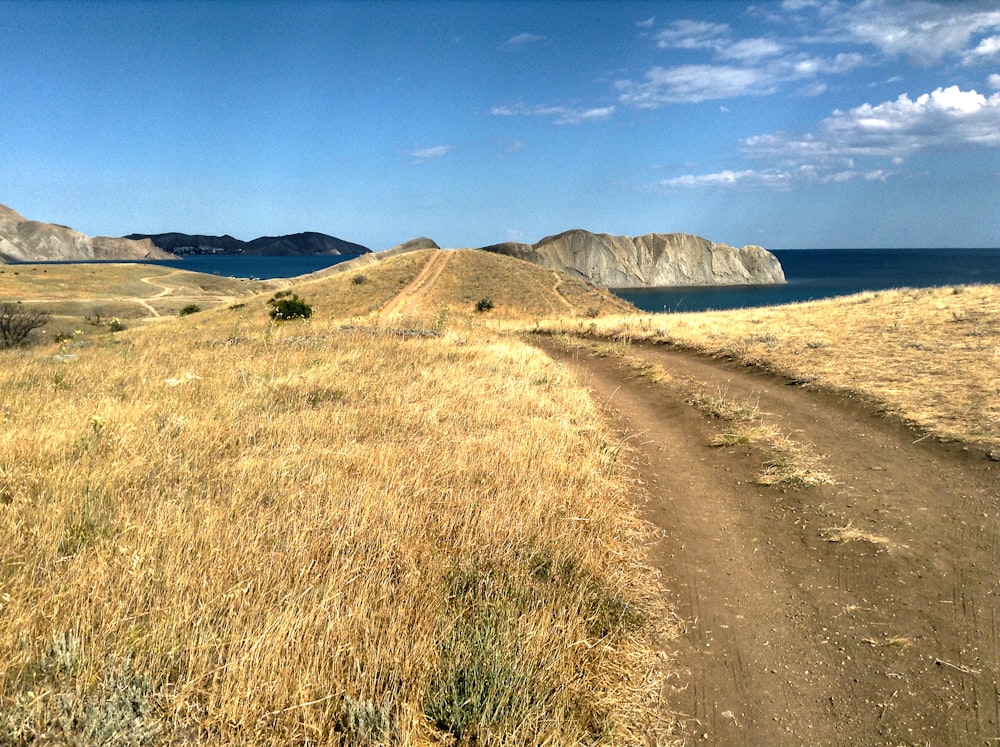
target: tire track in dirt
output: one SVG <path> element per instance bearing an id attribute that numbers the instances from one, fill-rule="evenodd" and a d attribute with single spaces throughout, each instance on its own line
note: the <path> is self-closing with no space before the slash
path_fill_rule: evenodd
<path id="1" fill-rule="evenodd" d="M 405 315 L 411 313 L 415 307 L 436 283 L 454 253 L 447 250 L 438 249 L 433 251 L 427 262 L 415 278 L 396 295 L 385 304 L 379 313 L 383 315 Z"/>
<path id="2" fill-rule="evenodd" d="M 691 736 L 717 745 L 994 744 L 1000 735 L 1000 651 L 996 635 L 1000 575 L 996 567 L 1000 467 L 975 450 L 937 442 L 870 411 L 861 400 L 803 388 L 757 370 L 659 346 L 634 346 L 630 352 L 668 371 L 673 383 L 654 385 L 610 358 L 599 358 L 543 340 L 539 343 L 590 387 L 634 449 L 645 515 L 662 531 L 663 540 L 650 550 L 680 615 L 689 622 L 676 656 L 688 673 L 685 686 L 665 694 L 665 700 L 684 714 Z M 689 405 L 690 392 L 700 388 L 732 400 L 757 402 L 767 421 L 823 456 L 823 466 L 838 482 L 798 491 L 756 485 L 754 473 L 770 455 L 756 446 L 709 447 L 722 426 Z M 865 541 L 833 542 L 827 528 L 858 528 L 886 544 Z"/>

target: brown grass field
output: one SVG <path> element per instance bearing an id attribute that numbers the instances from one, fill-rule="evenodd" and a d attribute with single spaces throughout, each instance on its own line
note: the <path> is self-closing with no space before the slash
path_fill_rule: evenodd
<path id="1" fill-rule="evenodd" d="M 671 715 L 658 698 L 671 665 L 659 652 L 674 634 L 643 546 L 652 539 L 628 495 L 632 484 L 622 446 L 584 390 L 561 367 L 522 339 L 522 330 L 541 329 L 610 338 L 622 348 L 640 339 L 710 350 L 826 386 L 857 391 L 942 437 L 999 443 L 1000 286 L 889 292 L 795 306 L 713 314 L 599 316 L 622 308 L 602 293 L 503 258 L 453 256 L 440 280 L 410 317 L 383 317 L 378 312 L 428 261 L 421 251 L 302 279 L 289 287 L 315 306 L 311 319 L 272 323 L 265 301 L 278 286 L 102 267 L 76 283 L 70 270 L 0 267 L 0 300 L 70 303 L 58 309 L 52 325 L 81 334 L 0 352 L 0 744 L 679 744 Z M 112 333 L 105 324 L 85 323 L 94 300 L 182 296 L 212 309 Z M 490 295 L 494 312 L 477 314 L 474 300 Z"/>

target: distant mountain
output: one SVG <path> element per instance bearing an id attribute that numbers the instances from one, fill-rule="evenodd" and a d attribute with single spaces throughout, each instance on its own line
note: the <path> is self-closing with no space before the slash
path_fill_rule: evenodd
<path id="1" fill-rule="evenodd" d="M 340 255 L 355 256 L 372 252 L 367 247 L 317 232 L 304 232 L 289 235 L 260 237 L 247 242 L 229 236 L 191 235 L 181 233 L 141 234 L 130 234 L 125 238 L 135 240 L 147 239 L 162 250 L 175 254 L 235 254 L 279 256 Z"/>
<path id="2" fill-rule="evenodd" d="M 0 263 L 11 262 L 28 262 L 106 260 L 173 259 L 174 256 L 156 247 L 152 242 L 110 237 L 90 237 L 61 225 L 30 220 L 8 207 L 0 204 Z"/>
<path id="3" fill-rule="evenodd" d="M 758 246 L 746 246 L 741 249 L 715 243 L 701 237 L 683 233 L 651 234 L 634 237 L 597 234 L 577 229 L 544 238 L 532 245 L 509 242 L 486 247 L 482 250 L 527 260 L 551 269 L 581 276 L 598 285 L 613 288 L 644 287 L 777 284 L 786 282 L 780 263 L 772 253 Z"/>

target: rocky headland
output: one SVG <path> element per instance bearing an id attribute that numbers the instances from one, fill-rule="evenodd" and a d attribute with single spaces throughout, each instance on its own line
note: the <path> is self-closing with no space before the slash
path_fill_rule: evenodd
<path id="1" fill-rule="evenodd" d="M 688 286 L 780 284 L 786 282 L 780 263 L 772 253 L 759 246 L 746 246 L 738 248 L 716 243 L 695 235 L 680 233 L 653 233 L 634 237 L 592 233 L 576 229 L 544 238 L 534 244 L 525 244 L 509 242 L 480 248 L 485 251 L 507 255 L 536 263 L 550 269 L 580 276 L 598 285 L 610 288 Z"/>
<path id="2" fill-rule="evenodd" d="M 30 220 L 8 207 L 0 204 L 0 263 L 21 262 L 108 260 L 172 259 L 176 256 L 158 248 L 149 240 L 137 241 L 128 239 L 102 236 L 90 237 L 65 226 Z"/>

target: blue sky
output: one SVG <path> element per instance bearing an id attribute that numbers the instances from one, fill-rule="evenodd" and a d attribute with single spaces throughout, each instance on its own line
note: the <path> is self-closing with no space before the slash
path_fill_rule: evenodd
<path id="1" fill-rule="evenodd" d="M 0 202 L 34 219 L 66 224 L 91 235 L 164 232 L 229 233 L 242 239 L 315 229 L 380 250 L 420 235 L 447 247 L 476 246 L 510 240 L 531 242 L 571 227 L 618 234 L 683 231 L 735 245 L 760 244 L 768 248 L 1000 246 L 1000 3 L 989 2 L 890 2 L 843 0 L 732 2 L 70 2 L 0 1 Z"/>

